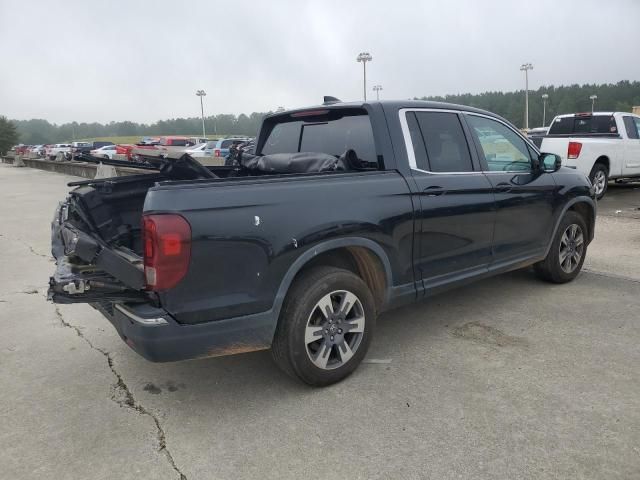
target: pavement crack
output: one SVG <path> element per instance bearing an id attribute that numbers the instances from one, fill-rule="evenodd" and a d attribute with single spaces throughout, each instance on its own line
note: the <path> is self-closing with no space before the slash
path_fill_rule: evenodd
<path id="1" fill-rule="evenodd" d="M 158 452 L 163 454 L 175 472 L 178 474 L 179 480 L 187 480 L 186 475 L 180 470 L 166 444 L 166 434 L 159 421 L 156 415 L 138 402 L 122 377 L 115 367 L 112 355 L 107 351 L 94 345 L 83 333 L 80 328 L 66 321 L 59 308 L 58 305 L 54 305 L 56 315 L 61 325 L 74 331 L 90 348 L 99 352 L 106 358 L 109 367 L 111 371 L 116 378 L 115 391 L 111 399 L 120 406 L 134 410 L 139 414 L 150 417 L 154 422 L 156 429 L 156 436 L 158 443 Z"/>
<path id="2" fill-rule="evenodd" d="M 52 260 L 52 259 L 51 255 L 46 255 L 38 252 L 30 245 L 23 241 L 24 245 L 28 248 L 31 253 L 37 256 L 44 258 L 48 260 Z"/>
<path id="3" fill-rule="evenodd" d="M 32 254 L 39 257 L 44 258 L 50 261 L 54 261 L 52 255 L 48 254 L 44 254 L 36 251 L 34 247 L 21 238 L 17 237 L 12 238 L 4 235 L 0 235 L 0 237 L 5 238 L 11 241 L 14 241 L 20 243 L 26 247 Z"/>

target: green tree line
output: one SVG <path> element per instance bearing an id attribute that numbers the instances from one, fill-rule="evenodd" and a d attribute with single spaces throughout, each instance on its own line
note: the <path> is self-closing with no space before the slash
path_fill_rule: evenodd
<path id="1" fill-rule="evenodd" d="M 12 120 L 16 127 L 19 134 L 21 143 L 32 145 L 37 144 L 46 144 L 101 137 L 124 136 L 155 136 L 172 134 L 177 135 L 201 135 L 202 129 L 202 119 L 197 117 L 162 120 L 151 124 L 142 124 L 129 121 L 113 122 L 103 124 L 95 122 L 91 123 L 84 123 L 72 122 L 59 125 L 51 123 L 43 119 L 19 120 Z M 232 114 L 222 114 L 205 118 L 205 127 L 208 137 L 216 134 L 254 136 L 257 132 L 265 113 L 255 112 L 249 115 L 241 114 L 237 116 Z"/>
<path id="2" fill-rule="evenodd" d="M 82 123 L 74 122 L 57 125 L 42 119 L 14 120 L 19 136 L 19 142 L 26 144 L 44 144 L 100 137 L 120 136 L 197 135 L 202 129 L 201 119 L 196 117 L 163 120 L 150 124 L 142 124 L 129 121 L 102 123 Z M 597 95 L 596 110 L 605 111 L 631 111 L 632 106 L 640 105 L 640 81 L 621 81 L 615 84 L 594 84 L 559 86 L 547 86 L 529 91 L 529 127 L 542 126 L 543 108 L 542 94 L 547 94 L 546 119 L 547 125 L 556 114 L 590 111 L 591 107 L 590 95 Z M 479 94 L 463 94 L 422 97 L 423 100 L 443 101 L 471 106 L 488 110 L 503 116 L 519 127 L 524 127 L 524 90 L 510 92 L 487 92 Z M 248 115 L 222 114 L 205 118 L 206 134 L 241 135 L 252 136 L 256 134 L 265 113 L 255 112 Z"/>
<path id="3" fill-rule="evenodd" d="M 547 93 L 548 97 L 546 104 L 546 123 L 549 124 L 555 115 L 570 113 L 591 111 L 590 95 L 597 95 L 595 106 L 595 111 L 622 111 L 631 112 L 633 106 L 640 106 L 640 81 L 624 81 L 613 84 L 592 84 L 561 86 L 545 86 L 529 92 L 529 128 L 543 126 L 543 102 L 542 95 Z M 456 103 L 488 110 L 504 117 L 521 129 L 524 125 L 525 101 L 525 90 L 510 92 L 486 92 L 479 94 L 464 94 L 422 97 L 421 100 L 429 100 Z"/>

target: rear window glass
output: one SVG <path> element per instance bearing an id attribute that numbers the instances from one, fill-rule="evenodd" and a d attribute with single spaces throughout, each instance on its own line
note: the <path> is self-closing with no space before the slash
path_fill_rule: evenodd
<path id="1" fill-rule="evenodd" d="M 415 122 L 410 120 L 410 129 L 418 168 L 436 172 L 466 172 L 473 171 L 471 158 L 464 132 L 457 114 L 445 112 L 417 112 L 407 117 L 415 116 Z"/>
<path id="2" fill-rule="evenodd" d="M 165 144 L 173 146 L 183 146 L 192 145 L 193 143 L 186 139 L 169 139 Z"/>
<path id="3" fill-rule="evenodd" d="M 369 162 L 377 162 L 373 133 L 369 116 L 361 113 L 355 114 L 332 111 L 326 119 L 315 117 L 307 121 L 299 120 L 276 124 L 271 131 L 262 149 L 262 154 L 309 152 L 316 152 L 339 156 L 350 149 L 355 151 L 359 159 Z"/>
<path id="4" fill-rule="evenodd" d="M 618 133 L 614 117 L 610 115 L 587 115 L 583 116 L 577 116 L 556 118 L 550 127 L 549 134 L 562 134 L 566 135 L 575 134 L 616 134 Z"/>

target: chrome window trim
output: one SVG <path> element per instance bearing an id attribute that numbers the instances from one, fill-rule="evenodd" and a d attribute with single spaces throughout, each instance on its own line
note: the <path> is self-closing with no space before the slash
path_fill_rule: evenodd
<path id="1" fill-rule="evenodd" d="M 490 119 L 502 124 L 524 140 L 526 145 L 530 146 L 534 151 L 540 154 L 540 150 L 531 142 L 517 130 L 515 130 L 506 122 L 498 118 L 489 115 L 463 110 L 444 109 L 434 108 L 420 108 L 412 107 L 410 108 L 403 108 L 399 109 L 399 118 L 407 152 L 410 168 L 412 170 L 436 175 L 440 174 L 453 175 L 473 175 L 489 173 L 531 173 L 531 170 L 501 171 L 486 170 L 463 172 L 434 172 L 418 168 L 417 163 L 406 116 L 406 112 L 426 112 L 449 113 L 473 115 Z"/>

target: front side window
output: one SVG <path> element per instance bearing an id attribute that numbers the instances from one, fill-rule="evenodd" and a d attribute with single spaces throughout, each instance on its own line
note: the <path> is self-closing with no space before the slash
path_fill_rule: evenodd
<path id="1" fill-rule="evenodd" d="M 489 171 L 529 171 L 531 168 L 531 163 L 530 150 L 524 140 L 511 129 L 499 122 L 489 118 L 472 115 L 468 115 L 467 120 L 482 149 Z"/>
<path id="2" fill-rule="evenodd" d="M 441 112 L 408 112 L 407 118 L 418 168 L 438 173 L 455 172 L 468 172 L 473 171 L 472 162 L 466 138 L 457 113 Z"/>
<path id="3" fill-rule="evenodd" d="M 636 128 L 638 135 L 639 136 L 635 138 L 640 138 L 640 118 L 636 117 L 634 117 L 634 120 Z"/>

